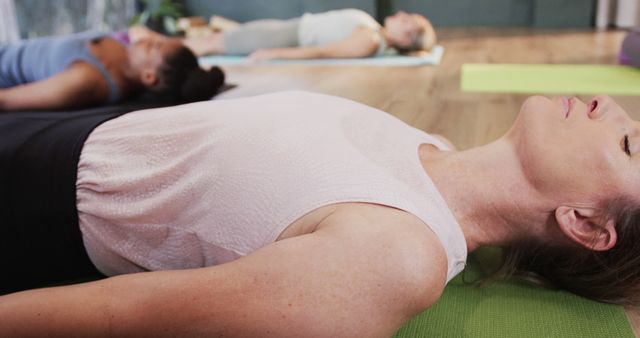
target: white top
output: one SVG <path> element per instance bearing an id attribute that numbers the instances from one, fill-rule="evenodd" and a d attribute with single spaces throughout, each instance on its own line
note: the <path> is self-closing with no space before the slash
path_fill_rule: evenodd
<path id="1" fill-rule="evenodd" d="M 358 9 L 344 9 L 340 10 L 335 10 L 319 13 L 305 13 L 301 18 L 298 30 L 298 41 L 300 46 L 320 46 L 340 41 L 349 37 L 357 28 L 362 27 L 368 28 L 381 34 L 381 25 L 367 13 Z M 380 46 L 377 51 L 378 55 L 386 50 L 386 40 L 380 35 Z"/>
<path id="2" fill-rule="evenodd" d="M 448 281 L 463 269 L 466 258 L 466 243 L 460 227 L 420 163 L 418 145 L 425 143 L 447 149 L 439 140 L 382 111 L 342 98 L 304 92 L 284 92 L 247 98 L 201 102 L 186 105 L 133 112 L 106 122 L 93 131 L 84 145 L 78 169 L 77 194 L 80 225 L 85 246 L 91 259 L 99 270 L 108 275 L 150 270 L 204 267 L 227 262 L 246 255 L 273 242 L 286 227 L 302 216 L 320 207 L 339 202 L 367 202 L 395 207 L 415 215 L 434 231 L 443 244 L 448 260 Z"/>

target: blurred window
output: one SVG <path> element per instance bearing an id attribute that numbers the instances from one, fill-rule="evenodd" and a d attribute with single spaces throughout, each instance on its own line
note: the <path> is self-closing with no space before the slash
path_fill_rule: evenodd
<path id="1" fill-rule="evenodd" d="M 90 30 L 107 31 L 125 29 L 136 12 L 136 0 L 13 0 L 18 24 L 20 37 L 24 39 L 52 35 L 61 35 Z"/>

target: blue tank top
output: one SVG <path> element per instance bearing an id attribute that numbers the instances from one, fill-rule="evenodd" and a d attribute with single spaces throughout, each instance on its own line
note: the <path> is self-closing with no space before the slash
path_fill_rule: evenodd
<path id="1" fill-rule="evenodd" d="M 119 89 L 103 64 L 92 54 L 89 48 L 89 43 L 93 40 L 106 36 L 106 34 L 97 32 L 85 32 L 62 37 L 50 37 L 34 39 L 4 45 L 0 45 L 0 88 L 7 88 L 46 79 L 67 69 L 73 62 L 84 61 L 95 67 L 107 81 L 109 88 L 109 103 L 118 101 L 120 97 Z"/>

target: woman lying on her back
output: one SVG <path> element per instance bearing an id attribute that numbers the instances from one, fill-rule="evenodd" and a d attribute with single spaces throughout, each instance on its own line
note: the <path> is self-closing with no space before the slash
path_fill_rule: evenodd
<path id="1" fill-rule="evenodd" d="M 366 57 L 384 53 L 392 49 L 402 53 L 428 51 L 435 45 L 436 35 L 432 25 L 424 16 L 416 13 L 407 13 L 400 11 L 393 15 L 386 17 L 382 26 L 366 12 L 356 9 L 344 9 L 318 13 L 306 13 L 302 17 L 285 20 L 268 19 L 252 21 L 241 24 L 235 23 L 223 18 L 226 28 L 207 36 L 186 39 L 185 43 L 198 55 L 218 54 L 241 55 L 248 55 L 255 60 L 280 59 L 336 58 L 353 58 Z"/>
<path id="2" fill-rule="evenodd" d="M 217 66 L 209 71 L 201 69 L 194 54 L 177 39 L 164 37 L 143 27 L 133 27 L 129 31 L 110 34 L 88 32 L 62 37 L 51 37 L 29 40 L 0 46 L 0 111 L 25 110 L 42 110 L 83 107 L 117 102 L 134 96 L 145 90 L 157 93 L 163 97 L 185 102 L 210 99 L 224 82 L 224 74 Z"/>
<path id="3" fill-rule="evenodd" d="M 500 245 L 517 251 L 515 265 L 519 270 L 534 272 L 562 288 L 602 302 L 638 305 L 640 278 L 640 194 L 640 127 L 609 96 L 596 96 L 588 105 L 576 99 L 533 97 L 526 100 L 512 128 L 503 137 L 485 146 L 457 152 L 435 137 L 418 130 L 381 111 L 341 98 L 301 92 L 289 92 L 239 99 L 206 102 L 134 112 L 106 121 L 69 119 L 60 124 L 51 116 L 50 136 L 38 134 L 19 143 L 3 135 L 18 128 L 28 135 L 29 122 L 20 128 L 22 114 L 0 116 L 1 153 L 13 152 L 11 168 L 0 160 L 0 178 L 15 188 L 1 190 L 0 258 L 3 290 L 13 291 L 81 277 L 77 272 L 97 269 L 111 278 L 82 284 L 19 292 L 0 297 L 0 336 L 93 336 L 382 337 L 391 335 L 406 321 L 438 300 L 447 282 L 464 268 L 467 253 L 483 245 Z M 83 149 L 52 164 L 39 149 L 39 143 L 55 152 L 55 141 L 84 141 Z M 65 189 L 29 183 L 44 176 Z"/>

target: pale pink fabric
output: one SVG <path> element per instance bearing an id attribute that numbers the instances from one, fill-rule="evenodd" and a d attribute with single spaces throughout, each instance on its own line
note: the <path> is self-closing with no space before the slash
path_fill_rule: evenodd
<path id="1" fill-rule="evenodd" d="M 148 270 L 195 268 L 228 262 L 272 243 L 287 226 L 303 215 L 319 207 L 338 202 L 368 202 L 391 206 L 414 214 L 426 223 L 442 241 L 448 257 L 448 280 L 460 272 L 466 260 L 466 244 L 460 227 L 419 162 L 418 145 L 426 142 L 446 149 L 440 141 L 379 110 L 341 98 L 304 92 L 285 92 L 242 99 L 211 101 L 173 107 L 133 112 L 107 122 L 95 129 L 86 142 L 80 159 L 77 184 L 78 210 L 84 242 L 91 259 L 102 272 L 108 275 Z"/>

